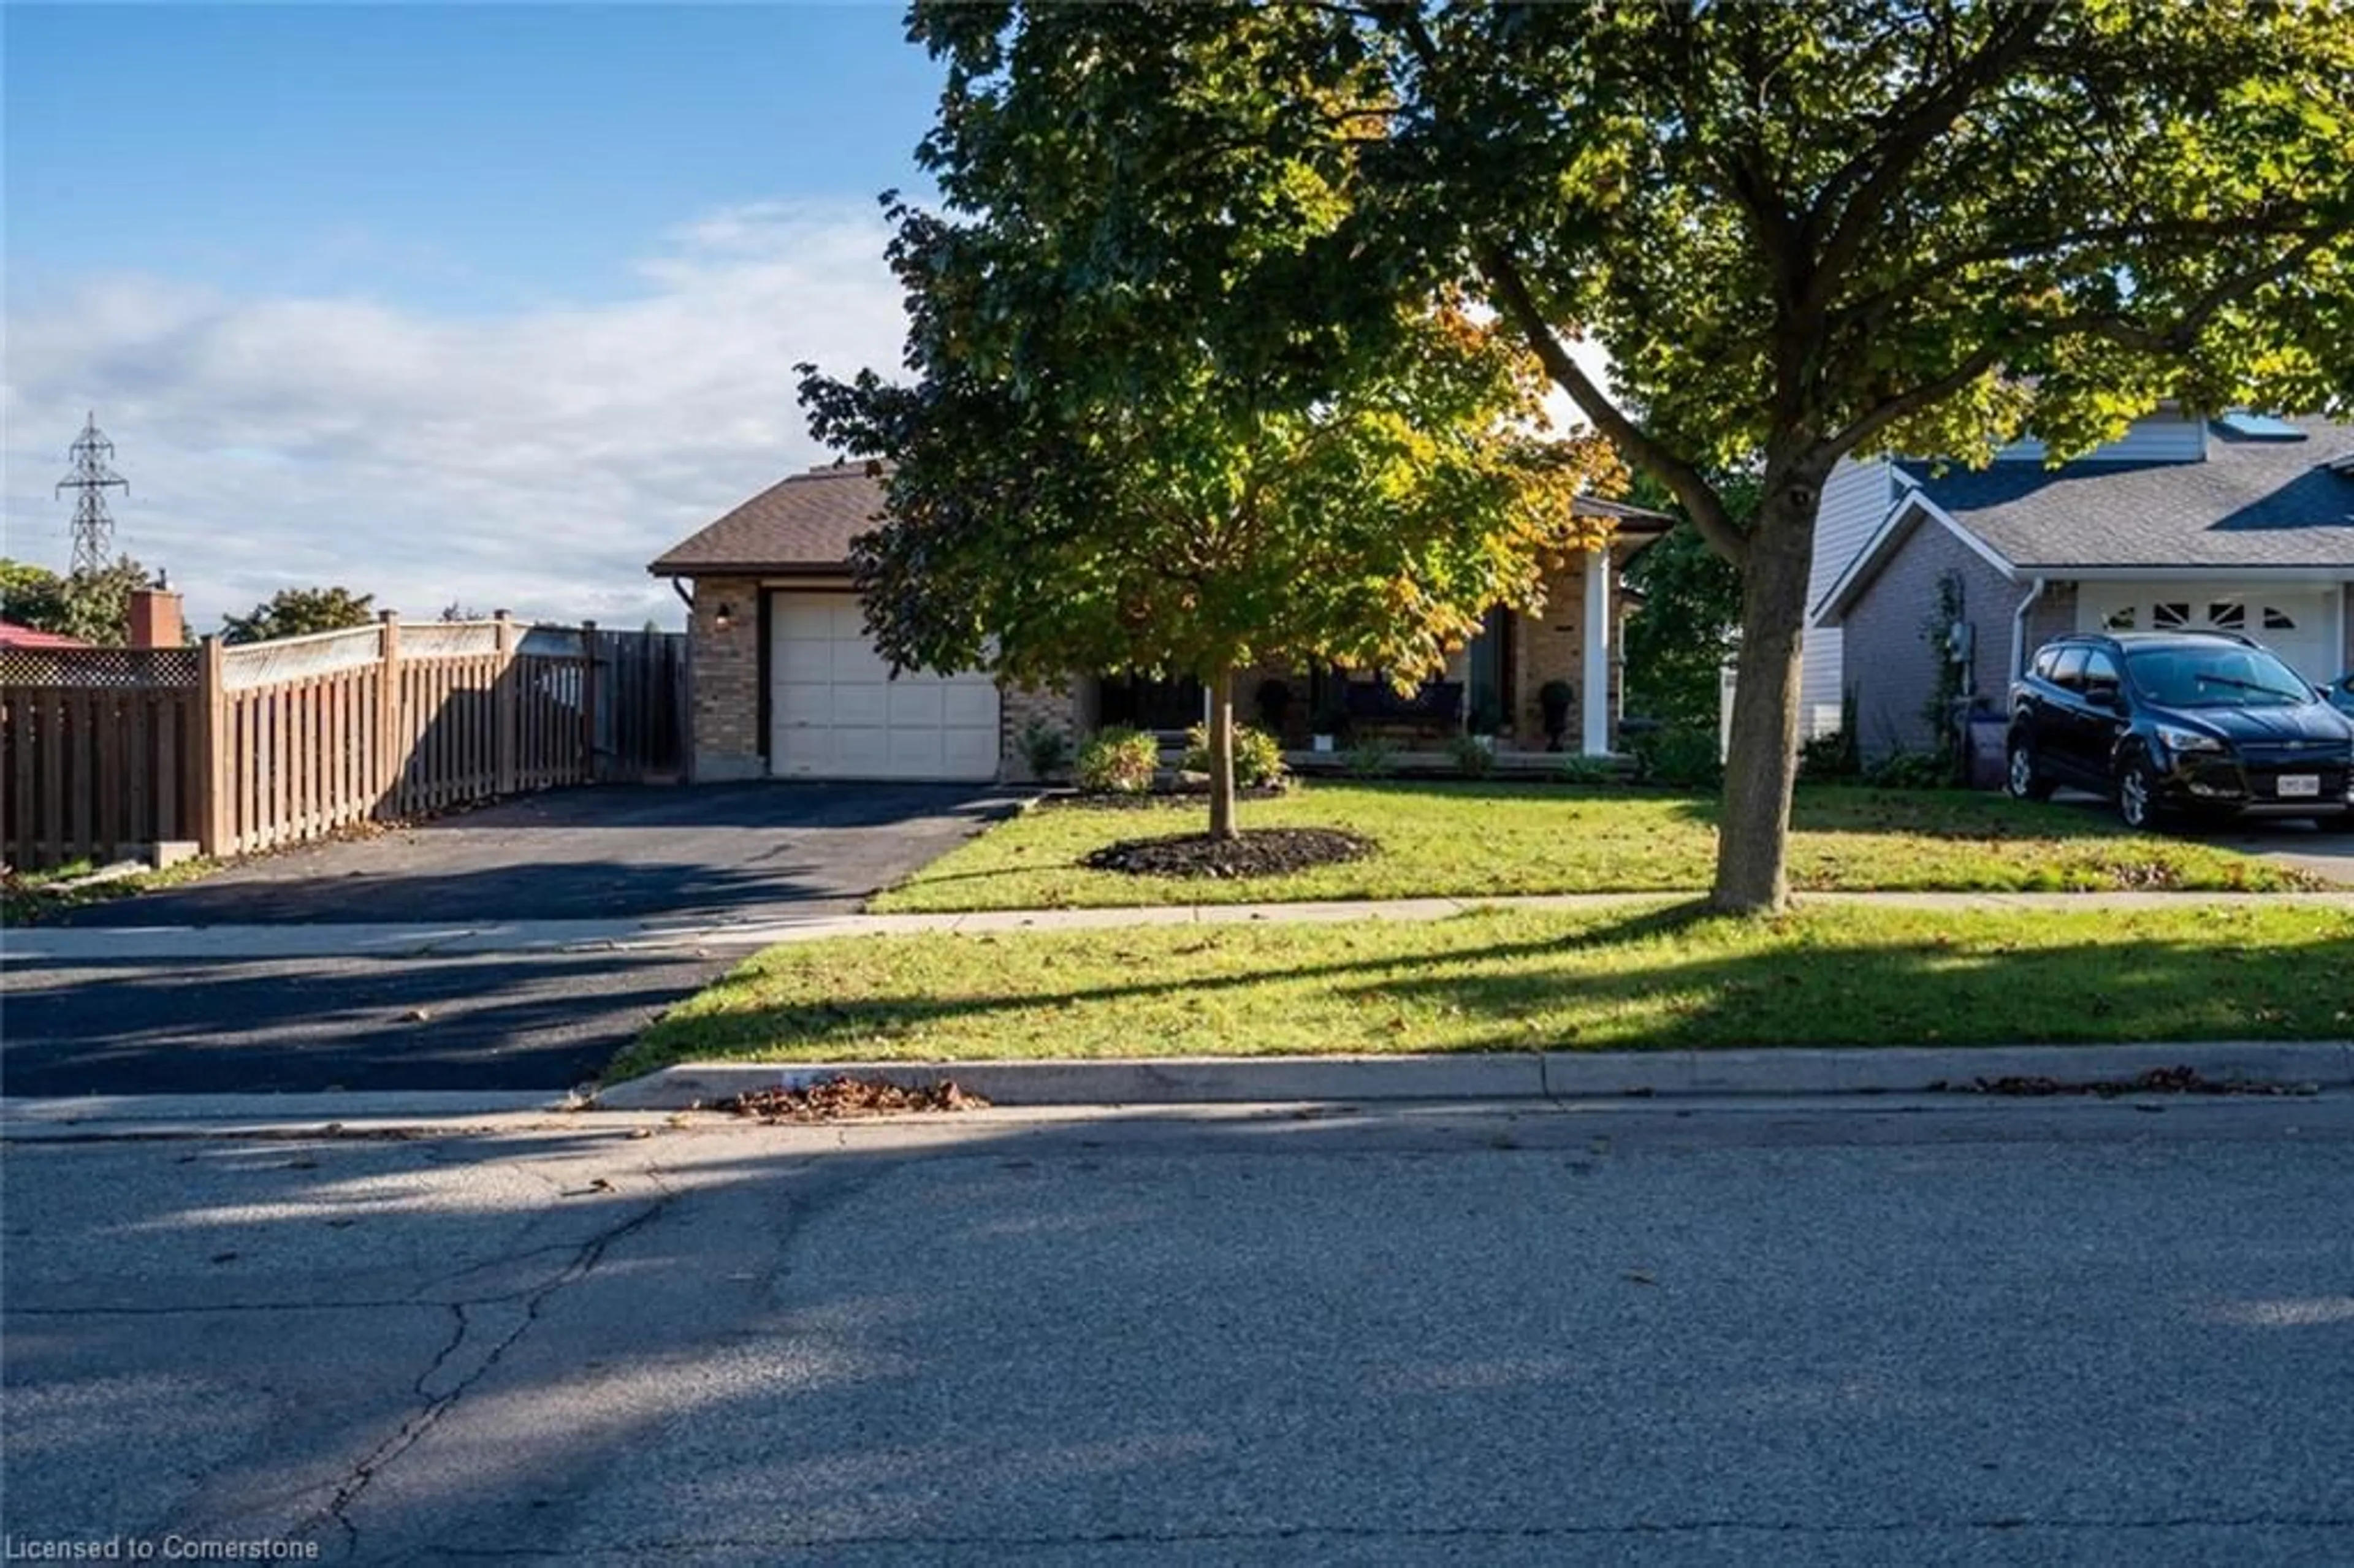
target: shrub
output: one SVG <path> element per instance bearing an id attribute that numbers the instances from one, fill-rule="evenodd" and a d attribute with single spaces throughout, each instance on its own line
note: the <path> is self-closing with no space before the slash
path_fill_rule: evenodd
<path id="1" fill-rule="evenodd" d="M 1376 736 L 1367 736 L 1358 740 L 1345 754 L 1344 761 L 1349 774 L 1361 779 L 1375 779 L 1386 776 L 1392 771 L 1397 748 L 1385 739 Z"/>
<path id="2" fill-rule="evenodd" d="M 1017 745 L 1033 777 L 1041 780 L 1048 779 L 1063 772 L 1071 764 L 1073 748 L 1070 735 L 1039 718 L 1033 718 L 1022 731 Z"/>
<path id="3" fill-rule="evenodd" d="M 1564 757 L 1560 764 L 1558 776 L 1564 783 L 1581 786 L 1606 785 L 1616 781 L 1618 777 L 1618 766 L 1608 758 L 1578 754 Z"/>
<path id="4" fill-rule="evenodd" d="M 1799 778 L 1810 781 L 1854 778 L 1862 770 L 1851 730 L 1843 728 L 1805 741 L 1799 749 Z"/>
<path id="5" fill-rule="evenodd" d="M 1233 741 L 1235 781 L 1237 788 L 1253 788 L 1264 785 L 1279 785 L 1286 776 L 1279 741 L 1267 731 L 1250 726 L 1236 725 Z M 1187 731 L 1187 746 L 1179 766 L 1186 771 L 1207 773 L 1211 765 L 1206 726 L 1197 725 Z"/>
<path id="6" fill-rule="evenodd" d="M 1863 781 L 1874 787 L 1899 789 L 1931 789 L 1946 788 L 1954 783 L 1952 759 L 1932 753 L 1897 751 L 1862 769 Z"/>
<path id="7" fill-rule="evenodd" d="M 1640 777 L 1646 781 L 1675 789 L 1712 789 L 1722 782 L 1723 768 L 1717 734 L 1706 729 L 1670 726 L 1649 733 L 1632 742 Z"/>
<path id="8" fill-rule="evenodd" d="M 1150 790 L 1159 764 L 1159 745 L 1154 736 L 1128 726 L 1113 726 L 1097 732 L 1079 750 L 1075 768 L 1076 781 L 1087 793 L 1140 794 Z"/>
<path id="9" fill-rule="evenodd" d="M 1457 735 L 1450 739 L 1448 748 L 1458 772 L 1467 779 L 1484 779 L 1494 768 L 1493 751 L 1472 735 Z"/>

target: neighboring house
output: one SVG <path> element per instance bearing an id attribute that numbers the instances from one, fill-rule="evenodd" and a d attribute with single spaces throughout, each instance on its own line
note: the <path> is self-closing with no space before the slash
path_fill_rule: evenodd
<path id="1" fill-rule="evenodd" d="M 77 638 L 54 633 L 0 620 L 0 651 L 39 651 L 85 649 L 93 645 Z"/>
<path id="2" fill-rule="evenodd" d="M 650 564 L 652 575 L 691 581 L 689 630 L 693 683 L 694 776 L 702 780 L 751 778 L 982 780 L 1021 776 L 1020 735 L 1035 719 L 1076 736 L 1109 722 L 1174 730 L 1201 718 L 1201 689 L 1188 682 L 1150 683 L 1115 673 L 1083 673 L 1042 690 L 1003 685 L 987 673 L 891 673 L 868 637 L 848 561 L 852 538 L 873 528 L 884 504 L 883 482 L 863 464 L 835 463 L 790 477 L 741 504 Z M 1557 678 L 1579 690 L 1567 731 L 1567 748 L 1606 753 L 1615 738 L 1625 593 L 1616 588 L 1625 560 L 1670 524 L 1665 515 L 1596 499 L 1579 505 L 1619 522 L 1609 550 L 1588 553 L 1549 577 L 1543 614 L 1491 613 L 1487 630 L 1451 662 L 1455 723 L 1487 705 L 1501 717 L 1500 747 L 1544 748 L 1540 688 Z M 1237 719 L 1257 723 L 1259 689 L 1279 680 L 1294 695 L 1283 726 L 1288 745 L 1304 746 L 1311 714 L 1331 675 L 1261 669 L 1237 678 Z"/>
<path id="3" fill-rule="evenodd" d="M 1843 463 L 1827 487 L 1818 535 L 1801 704 L 1810 733 L 1837 727 L 1842 690 L 1855 695 L 1860 745 L 1868 755 L 1926 747 L 1933 736 L 1925 711 L 1937 689 L 1939 651 L 1924 635 L 1949 576 L 1961 591 L 1963 688 L 1999 711 L 2022 662 L 2046 640 L 2069 631 L 2224 630 L 2257 639 L 2317 684 L 2354 666 L 2354 424 L 2233 414 L 2210 420 L 2168 408 L 2140 420 L 2120 440 L 2056 469 L 2044 467 L 2041 445 L 2019 442 L 1981 471 L 1887 460 Z"/>

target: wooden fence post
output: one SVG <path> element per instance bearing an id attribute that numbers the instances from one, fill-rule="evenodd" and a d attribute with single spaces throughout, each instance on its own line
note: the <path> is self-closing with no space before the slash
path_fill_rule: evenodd
<path id="1" fill-rule="evenodd" d="M 398 817 L 400 813 L 399 795 L 408 758 L 401 735 L 405 720 L 399 647 L 399 628 L 397 610 L 379 611 L 379 658 L 376 675 L 378 697 L 376 707 L 377 778 L 376 781 L 376 804 L 370 816 Z"/>
<path id="2" fill-rule="evenodd" d="M 195 813 L 200 854 L 217 859 L 232 850 L 236 759 L 232 753 L 228 696 L 225 687 L 225 645 L 217 633 L 201 638 L 196 715 L 197 777 L 201 791 Z"/>
<path id="3" fill-rule="evenodd" d="M 581 691 L 582 726 L 580 742 L 579 783 L 597 783 L 596 757 L 598 689 L 597 672 L 597 622 L 585 620 L 581 624 L 582 666 Z"/>
<path id="4" fill-rule="evenodd" d="M 497 641 L 497 665 L 493 686 L 493 762 L 494 793 L 509 797 L 518 791 L 519 709 L 517 656 L 518 632 L 507 609 L 493 610 Z"/>

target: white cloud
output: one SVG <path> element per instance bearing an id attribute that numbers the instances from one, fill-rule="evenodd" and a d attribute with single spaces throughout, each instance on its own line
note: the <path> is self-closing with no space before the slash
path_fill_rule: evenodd
<path id="1" fill-rule="evenodd" d="M 643 567 L 666 547 L 755 491 L 825 456 L 809 437 L 794 396 L 794 363 L 809 359 L 837 372 L 896 366 L 903 331 L 897 287 L 881 259 L 886 233 L 880 215 L 863 207 L 765 202 L 709 214 L 671 234 L 640 270 L 643 291 L 618 303 L 545 306 L 506 316 L 435 315 L 357 296 L 241 301 L 152 278 L 118 278 L 8 301 L 5 399 L 8 554 L 62 567 L 68 507 L 50 493 L 85 412 L 95 409 L 133 488 L 114 507 L 120 547 L 171 573 L 201 629 L 286 587 L 337 582 L 419 619 L 452 601 L 549 619 L 676 624 L 676 599 Z"/>

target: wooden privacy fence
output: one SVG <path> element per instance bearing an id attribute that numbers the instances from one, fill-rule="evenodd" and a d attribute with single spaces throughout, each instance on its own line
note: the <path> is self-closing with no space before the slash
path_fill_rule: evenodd
<path id="1" fill-rule="evenodd" d="M 685 661 L 683 636 L 520 625 L 511 620 L 402 624 L 388 615 L 374 626 L 231 648 L 209 638 L 199 650 L 14 652 L 0 657 L 0 821 L 9 865 L 28 870 L 186 842 L 209 856 L 235 855 L 313 839 L 360 821 L 419 816 L 470 802 L 558 785 L 679 777 L 683 769 Z"/>

